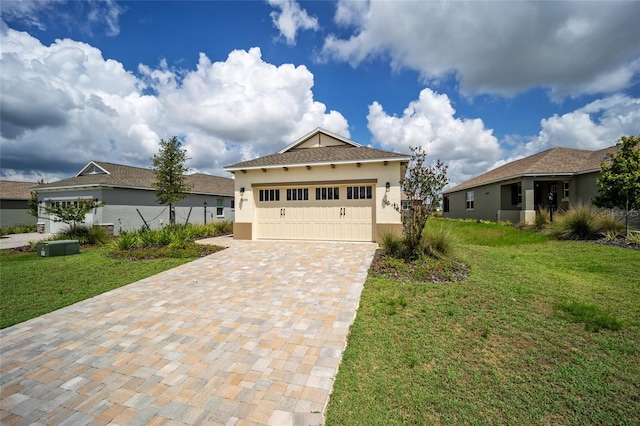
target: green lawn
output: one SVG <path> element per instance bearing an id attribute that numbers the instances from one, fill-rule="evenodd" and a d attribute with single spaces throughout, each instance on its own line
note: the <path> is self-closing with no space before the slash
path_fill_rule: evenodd
<path id="1" fill-rule="evenodd" d="M 470 277 L 464 282 L 434 284 L 392 280 L 370 276 L 367 280 L 327 411 L 327 425 L 458 424 L 640 424 L 640 251 L 584 243 L 552 241 L 538 234 L 522 232 L 502 225 L 432 220 L 427 226 L 449 226 L 458 240 L 458 255 L 471 267 Z M 560 307 L 569 306 L 588 306 L 623 325 L 620 330 L 603 329 L 598 332 L 587 331 L 585 325 Z"/>
<path id="2" fill-rule="evenodd" d="M 10 250 L 0 250 L 0 329 L 38 316 L 155 274 L 195 259 L 196 258 L 171 258 L 136 261 L 112 259 L 104 255 L 111 249 L 105 245 L 101 247 L 82 248 L 80 254 L 60 257 L 40 257 L 35 253 L 12 254 Z"/>

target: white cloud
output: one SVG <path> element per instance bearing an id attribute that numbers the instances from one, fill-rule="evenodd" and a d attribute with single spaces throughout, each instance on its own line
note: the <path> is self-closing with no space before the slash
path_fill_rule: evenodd
<path id="1" fill-rule="evenodd" d="M 298 3 L 294 0 L 267 0 L 272 7 L 279 9 L 279 11 L 273 11 L 270 15 L 275 26 L 285 38 L 288 44 L 294 45 L 296 41 L 296 35 L 299 30 L 319 30 L 318 18 L 309 16 L 306 10 L 302 9 Z"/>
<path id="2" fill-rule="evenodd" d="M 636 24 L 640 11 L 640 2 L 552 2 L 540 1 L 494 2 L 385 1 L 357 2 L 342 0 L 338 4 L 334 19 L 337 24 L 354 26 L 352 37 L 344 39 L 331 35 L 326 38 L 323 50 L 325 57 L 349 62 L 354 66 L 369 59 L 390 57 L 393 69 L 408 68 L 418 70 L 426 81 L 435 84 L 453 74 L 459 81 L 461 93 L 472 96 L 481 93 L 493 93 L 511 96 L 535 86 L 548 88 L 552 97 L 559 98 L 589 93 L 612 93 L 630 86 L 640 70 L 640 26 Z"/>
<path id="3" fill-rule="evenodd" d="M 104 27 L 105 33 L 109 36 L 116 36 L 120 33 L 119 18 L 125 9 L 114 0 L 95 0 L 81 1 L 51 0 L 9 0 L 3 2 L 0 9 L 2 20 L 10 23 L 17 21 L 42 30 L 46 29 L 45 20 L 54 20 L 65 23 L 71 27 L 76 27 L 89 34 L 96 28 Z M 63 4 L 70 6 L 66 11 L 58 7 Z"/>
<path id="4" fill-rule="evenodd" d="M 458 119 L 447 95 L 436 93 L 429 89 L 423 89 L 420 94 L 419 99 L 411 102 L 400 117 L 388 115 L 377 101 L 369 106 L 368 127 L 375 141 L 385 148 L 410 153 L 409 147 L 422 146 L 432 161 L 440 159 L 449 166 L 448 175 L 451 181 L 459 183 L 485 171 L 501 158 L 501 150 L 497 140 L 490 129 L 486 129 L 481 119 Z"/>
<path id="5" fill-rule="evenodd" d="M 622 135 L 640 135 L 640 99 L 618 94 L 594 101 L 574 111 L 561 115 L 555 114 L 551 117 L 541 120 L 541 130 L 538 135 L 523 143 L 519 144 L 514 151 L 517 151 L 519 156 L 527 156 L 558 146 L 591 150 L 597 150 L 614 145 Z"/>
<path id="6" fill-rule="evenodd" d="M 171 70 L 164 63 L 155 69 L 141 64 L 138 77 L 125 69 L 120 62 L 103 58 L 101 51 L 87 44 L 67 39 L 45 46 L 28 34 L 4 27 L 2 31 L 0 82 L 2 86 L 1 121 L 2 176 L 22 174 L 28 179 L 46 176 L 68 177 L 90 160 L 109 161 L 144 167 L 150 166 L 150 158 L 157 150 L 159 140 L 176 135 L 182 138 L 192 160 L 187 165 L 195 171 L 222 174 L 223 166 L 255 156 L 270 154 L 319 125 L 349 138 L 348 123 L 340 113 L 326 110 L 325 105 L 313 99 L 313 76 L 306 67 L 287 64 L 277 66 L 263 61 L 259 48 L 231 52 L 225 62 L 213 62 L 202 53 L 195 71 Z"/>

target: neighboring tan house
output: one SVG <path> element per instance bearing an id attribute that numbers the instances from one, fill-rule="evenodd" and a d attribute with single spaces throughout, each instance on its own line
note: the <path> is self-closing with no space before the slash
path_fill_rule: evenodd
<path id="1" fill-rule="evenodd" d="M 38 184 L 34 182 L 28 182 L 4 181 L 0 181 L 0 228 L 5 227 L 23 225 L 35 225 L 37 221 L 35 217 L 27 213 L 29 200 L 31 196 L 30 188 Z"/>
<path id="2" fill-rule="evenodd" d="M 113 234 L 117 235 L 121 230 L 130 231 L 141 229 L 146 223 L 152 228 L 158 228 L 169 223 L 169 206 L 157 204 L 154 187 L 155 178 L 153 170 L 104 162 L 91 161 L 74 177 L 34 187 L 32 189 L 38 191 L 39 203 L 51 206 L 57 203 L 74 203 L 80 200 L 92 200 L 106 203 L 87 215 L 84 222 L 88 225 L 96 224 L 109 228 L 113 227 Z M 187 176 L 187 182 L 193 186 L 189 196 L 174 205 L 176 224 L 190 223 L 201 224 L 216 221 L 234 221 L 233 195 L 234 184 L 232 179 L 198 173 Z M 59 232 L 65 229 L 66 225 L 55 221 L 50 218 L 41 218 L 40 221 L 43 226 L 42 232 Z M 41 216 L 45 215 L 41 208 Z"/>
<path id="3" fill-rule="evenodd" d="M 274 154 L 228 166 L 224 169 L 235 174 L 236 220 L 234 224 L 234 239 L 292 239 L 348 241 L 378 241 L 383 231 L 402 233 L 401 215 L 393 208 L 393 204 L 399 205 L 401 196 L 400 181 L 403 177 L 410 156 L 366 147 L 323 129 L 318 128 Z"/>
<path id="4" fill-rule="evenodd" d="M 514 223 L 532 223 L 539 209 L 549 209 L 549 203 L 554 210 L 568 208 L 570 203 L 579 201 L 590 202 L 598 193 L 597 179 L 600 175 L 600 167 L 607 153 L 616 150 L 615 146 L 595 151 L 556 147 L 509 163 L 485 173 L 443 192 L 443 217 L 510 221 Z"/>

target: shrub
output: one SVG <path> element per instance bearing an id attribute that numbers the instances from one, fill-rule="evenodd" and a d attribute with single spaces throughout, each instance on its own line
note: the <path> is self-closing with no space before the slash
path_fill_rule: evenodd
<path id="1" fill-rule="evenodd" d="M 125 231 L 121 231 L 114 243 L 115 248 L 119 250 L 130 250 L 136 246 L 138 241 L 136 234 Z"/>
<path id="2" fill-rule="evenodd" d="M 135 234 L 137 241 L 138 245 L 145 247 L 152 247 L 156 245 L 156 231 L 143 228 Z"/>
<path id="3" fill-rule="evenodd" d="M 110 240 L 110 237 L 105 228 L 95 225 L 89 228 L 88 228 L 86 236 L 87 244 L 103 244 Z"/>
<path id="4" fill-rule="evenodd" d="M 397 258 L 403 258 L 405 253 L 405 246 L 403 236 L 388 231 L 381 234 L 381 245 L 385 253 L 390 256 Z"/>
<path id="5" fill-rule="evenodd" d="M 631 232 L 627 235 L 626 240 L 628 244 L 633 244 L 640 245 L 640 233 L 636 232 Z"/>
<path id="6" fill-rule="evenodd" d="M 597 211 L 591 204 L 585 203 L 576 203 L 571 205 L 568 211 L 558 214 L 552 224 L 552 234 L 561 239 L 577 239 L 581 240 L 588 239 L 592 239 L 597 236 L 596 219 L 598 215 Z"/>
<path id="7" fill-rule="evenodd" d="M 5 235 L 14 234 L 29 233 L 33 233 L 37 232 L 37 224 L 28 224 L 30 225 L 25 225 L 9 226 L 0 228 L 0 235 L 4 236 Z"/>
<path id="8" fill-rule="evenodd" d="M 537 213 L 535 217 L 535 219 L 533 225 L 534 230 L 538 231 L 542 231 L 544 228 L 548 226 L 550 222 L 548 210 L 542 209 L 540 209 Z"/>
<path id="9" fill-rule="evenodd" d="M 442 226 L 438 229 L 424 230 L 421 240 L 421 249 L 424 254 L 438 258 L 450 257 L 453 253 L 455 244 L 453 236 L 448 228 Z"/>
<path id="10" fill-rule="evenodd" d="M 625 226 L 613 215 L 608 213 L 600 212 L 597 216 L 595 222 L 595 226 L 598 231 L 603 234 L 608 233 L 614 233 L 617 235 Z"/>

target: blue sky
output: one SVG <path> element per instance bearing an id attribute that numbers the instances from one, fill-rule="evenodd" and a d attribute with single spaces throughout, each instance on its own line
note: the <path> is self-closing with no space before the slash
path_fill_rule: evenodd
<path id="1" fill-rule="evenodd" d="M 319 126 L 373 147 L 401 152 L 421 144 L 433 160 L 440 158 L 448 164 L 451 183 L 458 183 L 511 160 L 557 146 L 597 149 L 613 145 L 620 136 L 640 133 L 640 29 L 636 22 L 640 12 L 640 2 L 516 2 L 326 1 L 298 2 L 287 0 L 223 2 L 219 1 L 26 1 L 3 1 L 0 44 L 2 179 L 52 181 L 74 175 L 91 159 L 150 168 L 150 158 L 157 150 L 159 140 L 179 135 L 188 151 L 192 170 L 226 176 L 223 166 L 274 152 Z"/>

